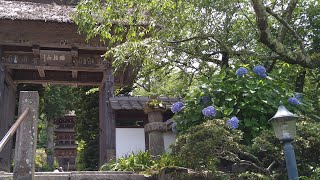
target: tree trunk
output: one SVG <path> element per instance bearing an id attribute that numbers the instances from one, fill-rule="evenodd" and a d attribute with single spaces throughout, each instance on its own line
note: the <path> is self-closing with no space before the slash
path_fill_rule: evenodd
<path id="1" fill-rule="evenodd" d="M 299 73 L 296 79 L 296 87 L 295 91 L 301 93 L 303 92 L 305 79 L 306 73 L 306 69 L 303 70 L 303 71 Z"/>
<path id="2" fill-rule="evenodd" d="M 54 122 L 53 118 L 48 118 L 47 125 L 47 136 L 48 138 L 47 143 L 47 147 L 46 151 L 47 155 L 47 163 L 50 170 L 53 170 L 54 158 L 54 128 L 55 130 Z"/>

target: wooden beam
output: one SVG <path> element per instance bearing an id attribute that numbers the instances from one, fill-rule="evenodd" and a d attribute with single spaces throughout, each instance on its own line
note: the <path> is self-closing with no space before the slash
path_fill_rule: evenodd
<path id="1" fill-rule="evenodd" d="M 103 59 L 100 55 L 86 54 L 82 54 L 77 57 L 72 57 L 72 52 L 70 51 L 45 50 L 40 50 L 40 57 L 35 57 L 33 52 L 8 51 L 3 51 L 3 57 L 0 62 L 6 66 L 13 69 L 36 69 L 40 67 L 44 69 L 71 70 L 96 71 L 100 71 L 102 72 L 105 67 L 103 63 Z"/>
<path id="2" fill-rule="evenodd" d="M 72 81 L 66 81 L 50 80 L 31 80 L 33 81 L 27 80 L 16 80 L 15 83 L 18 84 L 22 83 L 25 84 L 41 84 L 45 86 L 47 86 L 47 84 L 65 85 L 69 85 L 74 87 L 81 86 L 98 86 L 102 83 L 98 82 L 88 82 Z"/>
<path id="3" fill-rule="evenodd" d="M 17 70 L 15 69 L 12 71 L 13 75 L 13 80 L 17 82 L 25 81 L 23 82 L 30 81 L 31 84 L 33 80 L 34 81 L 40 81 L 44 82 L 57 81 L 64 81 L 90 83 L 96 83 L 100 84 L 102 80 L 103 76 L 103 73 L 99 72 L 84 72 L 82 71 L 78 72 L 77 78 L 75 80 L 72 76 L 72 72 L 70 71 L 51 71 L 47 70 L 45 73 L 45 77 L 40 77 L 39 72 L 36 70 Z"/>
<path id="4" fill-rule="evenodd" d="M 14 90 L 15 92 L 17 89 L 16 84 L 9 73 L 8 72 L 7 70 L 6 72 L 5 76 L 5 80 Z"/>

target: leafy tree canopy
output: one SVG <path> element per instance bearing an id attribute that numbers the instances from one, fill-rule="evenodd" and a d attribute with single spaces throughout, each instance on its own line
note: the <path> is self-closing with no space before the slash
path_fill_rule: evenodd
<path id="1" fill-rule="evenodd" d="M 272 71 L 274 67 L 281 68 L 283 63 L 297 64 L 301 66 L 290 66 L 289 76 L 293 76 L 298 81 L 304 82 L 305 75 L 311 77 L 306 83 L 310 81 L 318 81 L 319 75 L 319 58 L 318 50 L 320 41 L 317 35 L 319 30 L 320 20 L 317 15 L 320 5 L 316 0 L 308 0 L 299 1 L 295 0 L 287 1 L 270 0 L 262 2 L 261 0 L 241 0 L 195 1 L 169 0 L 165 1 L 125 0 L 118 1 L 113 0 L 105 1 L 95 0 L 91 1 L 81 1 L 77 7 L 74 19 L 78 26 L 80 31 L 87 34 L 88 39 L 98 35 L 110 48 L 105 55 L 114 58 L 114 69 L 123 68 L 123 64 L 132 64 L 139 72 L 137 87 L 142 87 L 137 92 L 147 94 L 159 89 L 155 84 L 168 81 L 175 82 L 183 78 L 184 83 L 176 85 L 177 89 L 187 89 L 198 77 L 205 76 L 209 77 L 218 70 L 227 66 L 261 64 L 265 66 L 268 72 Z M 155 93 L 171 95 L 168 90 Z M 173 94 L 185 95 L 185 91 L 179 91 Z M 302 91 L 304 83 L 300 87 L 297 91 Z M 314 70 L 304 70 L 309 67 Z"/>
<path id="2" fill-rule="evenodd" d="M 143 58 L 146 64 L 153 59 L 153 65 L 164 65 L 171 63 L 192 68 L 196 62 L 203 67 L 209 63 L 227 65 L 229 60 L 240 60 L 246 62 L 252 62 L 251 57 L 261 60 L 281 60 L 293 64 L 299 64 L 304 67 L 315 68 L 320 66 L 319 55 L 316 50 L 319 46 L 319 39 L 317 35 L 319 30 L 319 18 L 316 14 L 320 7 L 319 3 L 315 0 L 307 0 L 299 1 L 295 0 L 287 1 L 270 0 L 266 1 L 258 0 L 222 0 L 214 1 L 210 0 L 198 1 L 169 0 L 165 1 L 125 0 L 114 0 L 104 1 L 95 0 L 91 1 L 83 1 L 78 5 L 75 20 L 79 26 L 79 30 L 87 33 L 89 38 L 99 35 L 111 46 L 117 47 L 109 52 L 124 60 L 140 59 L 136 56 L 148 56 Z M 124 46 L 132 50 L 125 52 L 120 50 Z M 126 41 L 125 45 L 117 46 L 121 43 Z M 228 55 L 224 60 L 220 57 Z"/>

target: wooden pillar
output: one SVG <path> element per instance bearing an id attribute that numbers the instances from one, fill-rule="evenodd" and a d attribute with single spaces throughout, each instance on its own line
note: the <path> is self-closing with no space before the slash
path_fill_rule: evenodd
<path id="1" fill-rule="evenodd" d="M 37 142 L 37 127 L 38 119 L 39 97 L 38 92 L 34 91 L 21 91 L 19 99 L 19 115 L 25 111 L 29 107 L 30 111 L 22 122 L 17 130 L 16 135 L 15 155 L 14 160 L 14 167 L 13 178 L 16 180 L 34 180 L 35 164 L 35 154 Z"/>
<path id="2" fill-rule="evenodd" d="M 6 80 L 10 79 L 10 78 L 6 76 L 10 76 L 6 73 L 5 67 L 0 64 L 0 139 L 2 139 L 10 128 L 10 127 L 13 123 L 15 115 L 16 99 L 16 87 L 13 82 L 7 82 Z M 10 172 L 12 151 L 12 145 L 13 141 L 11 138 L 7 143 L 3 150 L 0 153 L 0 171 Z M 1 58 L 1 46 L 0 48 L 0 60 Z"/>
<path id="3" fill-rule="evenodd" d="M 104 77 L 101 85 L 99 89 L 99 99 L 100 97 L 99 104 L 99 117 L 100 125 L 99 123 L 100 128 L 99 143 L 99 165 L 100 167 L 105 163 L 112 159 L 114 159 L 116 155 L 116 150 L 115 123 L 115 115 L 112 109 L 109 99 L 114 96 L 114 79 L 111 65 L 109 65 L 104 73 Z"/>
<path id="4" fill-rule="evenodd" d="M 163 117 L 162 112 L 163 111 L 159 110 L 148 111 L 148 124 L 146 124 L 144 128 L 146 133 L 148 133 L 149 137 L 149 150 L 151 154 L 151 155 L 155 156 L 163 154 L 165 151 L 164 143 L 163 132 L 166 131 L 166 126 L 164 122 L 163 124 Z"/>

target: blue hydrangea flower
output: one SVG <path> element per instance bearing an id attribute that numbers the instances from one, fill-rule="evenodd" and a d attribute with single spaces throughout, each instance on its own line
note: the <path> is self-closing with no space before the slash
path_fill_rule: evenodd
<path id="1" fill-rule="evenodd" d="M 182 102 L 177 102 L 173 104 L 171 108 L 171 111 L 174 113 L 180 112 L 182 109 L 184 105 Z"/>
<path id="2" fill-rule="evenodd" d="M 288 99 L 288 102 L 293 105 L 300 105 L 301 103 L 296 97 L 292 97 Z"/>
<path id="3" fill-rule="evenodd" d="M 245 68 L 242 67 L 238 68 L 235 74 L 238 76 L 243 76 L 248 73 L 248 70 Z"/>
<path id="4" fill-rule="evenodd" d="M 229 128 L 233 129 L 237 129 L 239 127 L 239 123 L 238 125 L 239 122 L 238 118 L 235 116 L 233 117 L 227 121 L 227 124 Z"/>
<path id="5" fill-rule="evenodd" d="M 262 78 L 266 78 L 267 77 L 266 72 L 266 71 L 265 67 L 261 66 L 262 65 L 258 65 L 254 67 L 253 70 L 254 73 Z"/>
<path id="6" fill-rule="evenodd" d="M 205 108 L 202 110 L 203 115 L 206 117 L 211 117 L 209 116 L 214 117 L 216 116 L 216 110 L 213 106 L 209 106 Z"/>

